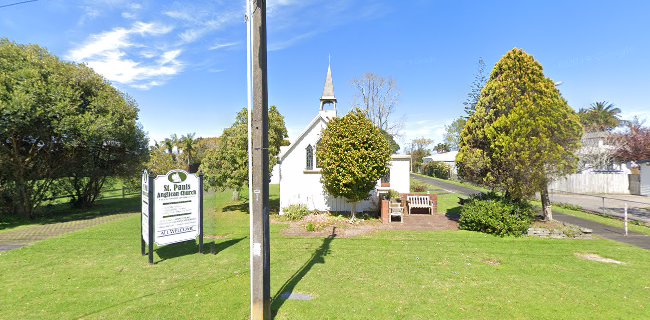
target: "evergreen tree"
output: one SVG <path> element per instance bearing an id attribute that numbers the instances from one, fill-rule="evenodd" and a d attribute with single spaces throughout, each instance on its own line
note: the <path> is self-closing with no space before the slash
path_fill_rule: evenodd
<path id="1" fill-rule="evenodd" d="M 364 112 L 357 108 L 342 118 L 332 119 L 322 134 L 322 138 L 317 153 L 322 174 L 321 181 L 325 189 L 330 195 L 347 199 L 352 205 L 352 219 L 355 219 L 356 203 L 369 197 L 370 191 L 374 189 L 379 179 L 388 173 L 388 167 L 391 155 L 388 143 L 381 133 L 380 129 L 374 125 L 366 116 Z"/>
<path id="2" fill-rule="evenodd" d="M 467 95 L 467 100 L 463 103 L 465 107 L 464 108 L 468 118 L 475 112 L 477 103 L 479 102 L 481 96 L 481 92 L 485 85 L 488 79 L 488 77 L 485 71 L 485 63 L 483 58 L 479 58 L 478 63 L 478 70 L 472 83 L 470 87 L 470 91 Z"/>
<path id="3" fill-rule="evenodd" d="M 459 172 L 464 178 L 482 183 L 492 188 L 505 192 L 506 196 L 515 199 L 523 199 L 537 192 L 541 194 L 545 219 L 552 219 L 547 185 L 553 179 L 574 172 L 577 165 L 577 158 L 574 153 L 579 148 L 582 130 L 578 116 L 562 97 L 552 80 L 544 76 L 542 66 L 531 56 L 520 49 L 512 49 L 496 65 L 476 107 L 476 112 L 469 118 L 461 136 L 461 147 L 457 160 L 459 164 Z"/>
<path id="4" fill-rule="evenodd" d="M 239 192 L 248 182 L 248 137 L 247 133 L 248 127 L 247 123 L 248 119 L 247 110 L 245 107 L 237 114 L 235 122 L 231 127 L 225 129 L 219 140 L 219 146 L 208 151 L 200 166 L 200 170 L 205 174 L 204 178 L 207 186 L 222 190 L 229 189 L 233 191 L 232 200 L 239 200 Z M 286 145 L 286 139 L 288 135 L 283 116 L 279 112 L 275 106 L 270 106 L 269 111 L 269 173 L 278 161 L 278 155 L 280 150 L 280 146 Z"/>

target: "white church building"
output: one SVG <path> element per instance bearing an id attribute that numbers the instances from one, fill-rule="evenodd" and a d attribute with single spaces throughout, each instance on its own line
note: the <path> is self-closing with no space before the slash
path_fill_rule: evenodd
<path id="1" fill-rule="evenodd" d="M 351 210 L 351 204 L 344 199 L 330 196 L 324 189 L 320 180 L 321 176 L 320 169 L 316 160 L 316 151 L 318 147 L 322 132 L 327 126 L 330 120 L 337 117 L 337 111 L 336 106 L 337 100 L 335 96 L 331 70 L 329 66 L 327 73 L 323 94 L 320 100 L 320 109 L 318 113 L 291 145 L 280 148 L 279 163 L 273 175 L 279 177 L 280 191 L 280 214 L 283 214 L 283 209 L 294 204 L 301 204 L 306 206 L 311 210 L 339 212 Z M 375 189 L 367 200 L 357 203 L 357 211 L 378 211 L 379 205 L 379 196 L 391 189 L 401 193 L 408 193 L 410 188 L 410 155 L 392 155 L 389 175 L 379 180 Z"/>

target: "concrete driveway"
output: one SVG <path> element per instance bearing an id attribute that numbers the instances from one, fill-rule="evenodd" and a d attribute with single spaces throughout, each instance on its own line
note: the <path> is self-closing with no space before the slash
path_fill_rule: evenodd
<path id="1" fill-rule="evenodd" d="M 569 204 L 579 206 L 586 210 L 616 217 L 623 218 L 626 204 L 628 208 L 628 219 L 633 220 L 650 223 L 650 197 L 630 195 L 620 195 L 600 194 L 592 195 L 580 194 L 558 193 L 550 193 L 551 202 L 556 204 L 561 203 Z"/>

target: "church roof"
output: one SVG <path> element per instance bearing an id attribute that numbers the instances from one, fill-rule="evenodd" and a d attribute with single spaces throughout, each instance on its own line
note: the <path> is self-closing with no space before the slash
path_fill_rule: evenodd
<path id="1" fill-rule="evenodd" d="M 321 98 L 319 99 L 322 101 L 331 101 L 336 102 L 336 98 L 334 92 L 334 87 L 332 77 L 331 67 L 328 64 L 328 70 L 325 83 L 323 94 Z"/>

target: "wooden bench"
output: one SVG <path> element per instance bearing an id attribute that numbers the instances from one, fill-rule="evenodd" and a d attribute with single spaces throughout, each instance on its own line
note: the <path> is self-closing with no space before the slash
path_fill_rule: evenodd
<path id="1" fill-rule="evenodd" d="M 392 218 L 395 217 L 399 217 L 401 223 L 405 222 L 404 221 L 403 212 L 403 208 L 397 203 L 390 203 L 389 208 L 389 223 L 392 222 Z"/>
<path id="2" fill-rule="evenodd" d="M 432 208 L 432 204 L 431 204 L 429 195 L 423 195 L 419 196 L 407 196 L 408 207 L 409 211 L 409 215 L 411 214 L 411 210 L 414 208 L 424 208 L 428 209 L 430 214 L 433 214 Z"/>

